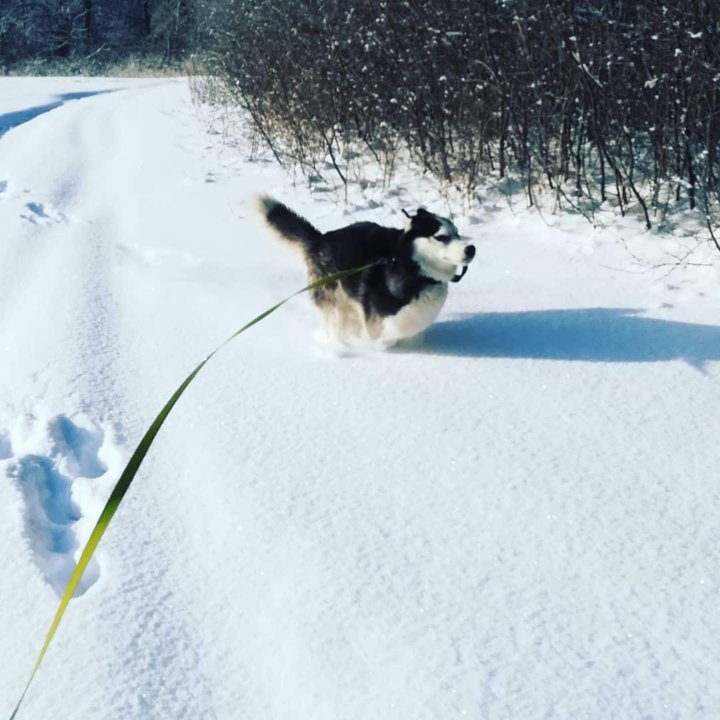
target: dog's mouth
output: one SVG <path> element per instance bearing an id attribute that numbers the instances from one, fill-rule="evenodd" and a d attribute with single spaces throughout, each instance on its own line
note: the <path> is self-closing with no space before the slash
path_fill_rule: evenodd
<path id="1" fill-rule="evenodd" d="M 463 265 L 461 270 L 458 274 L 457 271 L 454 276 L 451 278 L 451 282 L 459 282 L 464 276 L 468 269 L 468 265 Z"/>

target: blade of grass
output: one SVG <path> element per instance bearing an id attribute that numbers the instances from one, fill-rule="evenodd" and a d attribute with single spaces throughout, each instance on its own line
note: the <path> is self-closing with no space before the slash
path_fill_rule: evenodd
<path id="1" fill-rule="evenodd" d="M 332 283 L 376 265 L 378 261 L 367 265 L 327 275 L 307 285 L 261 313 L 240 328 L 217 347 L 202 361 L 197 365 L 176 390 L 153 421 L 136 448 L 114 487 L 83 550 L 75 568 L 68 582 L 28 680 L 17 704 L 9 719 L 15 720 L 25 697 L 53 639 L 70 601 L 94 552 L 135 477 L 138 470 L 160 429 L 175 405 L 190 384 L 210 359 L 232 340 L 267 317 L 296 296 Z"/>

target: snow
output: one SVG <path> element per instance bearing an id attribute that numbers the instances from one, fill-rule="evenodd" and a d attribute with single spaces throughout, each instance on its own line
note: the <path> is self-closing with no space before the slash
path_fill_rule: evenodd
<path id="1" fill-rule="evenodd" d="M 474 209 L 455 208 L 455 219 L 478 247 L 478 257 L 425 337 L 396 350 L 336 357 L 318 352 L 311 336 L 317 320 L 307 297 L 297 298 L 216 355 L 175 407 L 103 540 L 23 705 L 19 718 L 363 720 L 446 720 L 450 718 L 694 719 L 720 717 L 720 492 L 720 290 L 718 262 L 688 215 L 664 234 L 645 233 L 636 218 L 611 219 L 599 230 L 575 214 L 541 215 L 488 189 Z M 9 716 L 24 686 L 72 566 L 125 462 L 154 416 L 187 373 L 245 321 L 305 284 L 302 266 L 259 232 L 244 204 L 251 191 L 271 192 L 326 230 L 361 218 L 399 225 L 401 207 L 452 211 L 429 180 L 402 173 L 392 191 L 352 188 L 347 206 L 333 193 L 312 192 L 266 159 L 248 161 L 214 135 L 191 104 L 186 80 L 2 78 L 0 86 L 0 553 L 5 571 L 0 590 L 0 712 Z"/>

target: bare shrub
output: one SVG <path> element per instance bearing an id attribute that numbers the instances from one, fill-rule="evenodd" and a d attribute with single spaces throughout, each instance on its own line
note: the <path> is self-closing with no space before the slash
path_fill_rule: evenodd
<path id="1" fill-rule="evenodd" d="M 713 0 L 664 5 L 645 0 L 630 3 L 607 0 L 548 1 L 536 0 L 419 0 L 397 2 L 360 0 L 348 5 L 326 0 L 299 0 L 281 6 L 272 0 L 228 0 L 213 4 L 209 32 L 211 52 L 202 70 L 225 100 L 245 108 L 260 135 L 281 161 L 301 166 L 309 174 L 332 168 L 344 182 L 357 148 L 362 145 L 388 178 L 399 150 L 441 179 L 470 194 L 483 176 L 521 178 L 529 203 L 539 187 L 555 189 L 559 203 L 579 207 L 590 213 L 604 202 L 640 209 L 647 227 L 680 202 L 703 211 L 710 220 L 718 209 L 718 147 L 720 132 L 720 4 Z"/>

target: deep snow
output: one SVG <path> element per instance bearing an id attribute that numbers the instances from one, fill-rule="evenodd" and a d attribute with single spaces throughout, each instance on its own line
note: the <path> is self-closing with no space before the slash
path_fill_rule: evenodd
<path id="1" fill-rule="evenodd" d="M 540 216 L 489 191 L 477 205 L 456 218 L 478 247 L 478 257 L 424 338 L 399 350 L 337 358 L 318 352 L 313 343 L 314 314 L 307 297 L 298 298 L 220 352 L 204 370 L 171 415 L 109 530 L 25 701 L 20 718 L 108 719 L 448 720 L 452 718 L 687 719 L 720 717 L 720 420 L 720 285 L 717 258 L 701 249 L 690 258 L 705 265 L 668 266 L 695 243 L 696 228 L 687 217 L 663 237 L 644 233 L 634 218 L 618 219 L 601 231 L 575 215 Z M 349 203 L 292 182 L 270 161 L 247 162 L 213 135 L 192 109 L 186 81 L 0 78 L 0 553 L 4 574 L 0 589 L 0 713 L 10 714 L 26 680 L 77 553 L 127 459 L 150 421 L 192 367 L 245 321 L 304 284 L 303 269 L 250 223 L 244 201 L 250 191 L 268 190 L 328 229 L 358 218 L 399 224 L 401 207 L 450 210 L 428 180 L 401 174 L 392 192 L 352 189 Z"/>

